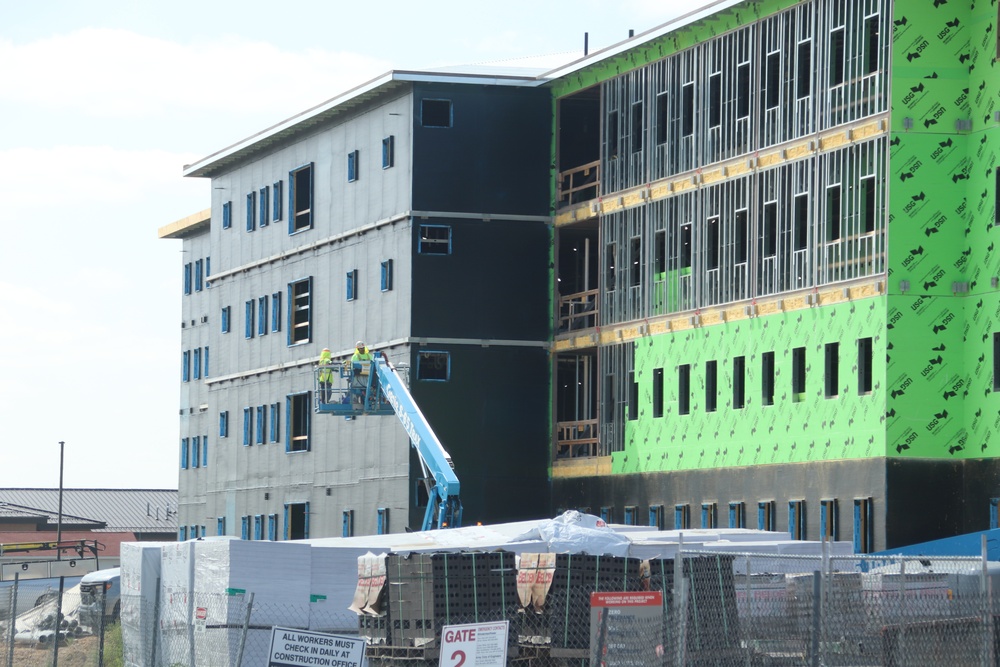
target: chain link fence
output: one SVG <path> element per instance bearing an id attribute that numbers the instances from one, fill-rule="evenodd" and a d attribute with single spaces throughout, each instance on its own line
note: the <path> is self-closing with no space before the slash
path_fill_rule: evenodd
<path id="1" fill-rule="evenodd" d="M 505 558 L 492 567 L 503 576 L 481 569 L 471 576 L 452 561 L 447 578 L 429 556 L 425 567 L 402 568 L 390 558 L 384 586 L 362 615 L 317 601 L 295 606 L 255 600 L 252 592 L 174 594 L 174 598 L 123 596 L 120 625 L 99 614 L 94 619 L 73 610 L 70 590 L 25 609 L 9 596 L 0 617 L 0 666 L 265 667 L 274 626 L 365 638 L 369 666 L 459 664 L 455 654 L 440 657 L 445 626 L 505 621 L 509 627 L 505 664 L 544 667 L 635 665 L 736 667 L 797 666 L 921 666 L 978 667 L 1000 665 L 1000 614 L 992 593 L 999 569 L 979 558 L 879 558 L 856 556 L 796 556 L 686 552 L 674 558 L 653 560 L 557 555 L 549 568 L 527 567 L 523 557 L 512 579 Z M 16 597 L 42 597 L 29 581 L 16 585 Z"/>

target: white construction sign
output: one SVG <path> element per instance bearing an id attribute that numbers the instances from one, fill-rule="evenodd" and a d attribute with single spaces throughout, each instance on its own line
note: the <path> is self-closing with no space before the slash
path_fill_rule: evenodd
<path id="1" fill-rule="evenodd" d="M 502 667 L 506 666 L 509 621 L 504 621 L 446 626 L 442 629 L 439 667 Z"/>
<path id="2" fill-rule="evenodd" d="M 288 628 L 273 627 L 268 663 L 268 667 L 297 667 L 304 666 L 327 667 L 362 667 L 365 653 L 365 641 L 361 639 Z"/>

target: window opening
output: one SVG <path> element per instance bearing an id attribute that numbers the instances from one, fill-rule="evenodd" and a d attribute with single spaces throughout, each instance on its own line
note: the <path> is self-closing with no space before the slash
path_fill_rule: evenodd
<path id="1" fill-rule="evenodd" d="M 775 531 L 775 501 L 762 501 L 758 502 L 758 530 L 771 531 Z"/>
<path id="2" fill-rule="evenodd" d="M 285 540 L 309 539 L 309 503 L 293 503 L 285 505 Z"/>
<path id="3" fill-rule="evenodd" d="M 694 129 L 694 82 L 688 82 L 683 85 L 682 90 L 682 135 L 686 137 L 693 135 Z"/>
<path id="4" fill-rule="evenodd" d="M 866 18 L 864 22 L 864 44 L 863 65 L 865 74 L 872 74 L 877 71 L 879 64 L 879 15 L 874 15 Z"/>
<path id="5" fill-rule="evenodd" d="M 873 338 L 869 337 L 858 339 L 858 391 L 859 395 L 866 395 L 872 393 Z"/>
<path id="6" fill-rule="evenodd" d="M 421 102 L 421 121 L 423 127 L 448 128 L 452 127 L 453 121 L 452 103 L 450 100 L 438 99 L 423 99 Z"/>
<path id="7" fill-rule="evenodd" d="M 713 529 L 717 527 L 717 503 L 702 503 L 702 512 L 701 527 L 705 529 Z"/>
<path id="8" fill-rule="evenodd" d="M 636 525 L 636 512 L 637 508 L 633 505 L 628 505 L 624 507 L 624 512 L 623 523 L 626 525 Z"/>
<path id="9" fill-rule="evenodd" d="M 219 437 L 222 438 L 228 437 L 229 431 L 229 411 L 221 411 L 219 414 Z"/>
<path id="10" fill-rule="evenodd" d="M 619 118 L 617 110 L 607 114 L 607 127 L 605 140 L 607 148 L 607 156 L 609 160 L 617 157 L 619 153 Z"/>
<path id="11" fill-rule="evenodd" d="M 265 406 L 256 406 L 256 417 L 255 444 L 262 445 L 267 441 L 265 440 L 267 432 L 266 427 L 266 410 Z"/>
<path id="12" fill-rule="evenodd" d="M 821 525 L 821 539 L 828 541 L 837 541 L 839 532 L 837 499 L 823 499 L 821 502 L 821 515 L 820 519 Z"/>
<path id="13" fill-rule="evenodd" d="M 720 127 L 721 123 L 721 111 L 722 105 L 721 98 L 722 92 L 721 73 L 717 72 L 710 75 L 709 80 L 709 98 L 708 123 L 710 128 Z"/>
<path id="14" fill-rule="evenodd" d="M 256 228 L 256 192 L 252 191 L 246 195 L 246 232 L 253 232 Z"/>
<path id="15" fill-rule="evenodd" d="M 387 534 L 389 531 L 389 508 L 381 507 L 377 509 L 377 534 Z"/>
<path id="16" fill-rule="evenodd" d="M 289 197 L 290 212 L 289 217 L 289 234 L 291 234 L 311 228 L 313 223 L 312 213 L 313 199 L 313 173 L 311 164 L 289 173 L 290 188 Z"/>
<path id="17" fill-rule="evenodd" d="M 765 257 L 774 257 L 777 253 L 777 202 L 767 202 L 764 207 L 763 236 L 763 253 Z"/>
<path id="18" fill-rule="evenodd" d="M 268 226 L 269 222 L 270 207 L 269 194 L 269 188 L 265 186 L 259 189 L 259 226 L 262 228 Z"/>
<path id="19" fill-rule="evenodd" d="M 420 237 L 418 251 L 421 254 L 444 255 L 451 253 L 451 227 L 438 225 L 421 225 L 419 229 Z"/>
<path id="20" fill-rule="evenodd" d="M 643 106 L 641 102 L 636 102 L 631 105 L 631 152 L 636 153 L 641 152 L 643 148 L 643 141 L 644 121 Z"/>
<path id="21" fill-rule="evenodd" d="M 281 308 L 282 292 L 276 292 L 271 294 L 271 331 L 276 333 L 281 331 Z"/>
<path id="22" fill-rule="evenodd" d="M 354 534 L 354 511 L 351 509 L 346 509 L 342 511 L 342 537 L 352 537 Z"/>
<path id="23" fill-rule="evenodd" d="M 232 201 L 227 201 L 222 204 L 222 228 L 227 229 L 231 228 L 232 222 Z"/>
<path id="24" fill-rule="evenodd" d="M 290 323 L 288 335 L 288 344 L 290 345 L 307 342 L 311 339 L 311 277 L 288 285 L 290 307 Z"/>
<path id="25" fill-rule="evenodd" d="M 243 446 L 250 446 L 252 443 L 251 437 L 252 409 L 249 407 L 243 407 Z"/>
<path id="26" fill-rule="evenodd" d="M 616 287 L 616 278 L 615 265 L 617 244 L 613 243 L 609 243 L 606 247 L 606 253 L 605 289 L 608 291 L 614 291 Z"/>
<path id="27" fill-rule="evenodd" d="M 640 285 L 642 269 L 641 258 L 641 241 L 640 237 L 633 237 L 630 241 L 630 286 L 635 287 Z"/>
<path id="28" fill-rule="evenodd" d="M 735 226 L 736 244 L 735 263 L 740 264 L 748 262 L 748 212 L 744 209 L 736 212 L 736 222 Z"/>
<path id="29" fill-rule="evenodd" d="M 853 543 L 855 553 L 872 553 L 874 548 L 873 502 L 873 498 L 854 498 L 854 520 Z"/>
<path id="30" fill-rule="evenodd" d="M 652 407 L 653 417 L 658 418 L 663 417 L 663 368 L 657 368 L 653 370 Z"/>
<path id="31" fill-rule="evenodd" d="M 715 412 L 717 409 L 717 360 L 711 360 L 706 363 L 705 398 L 706 412 Z"/>
<path id="32" fill-rule="evenodd" d="M 876 201 L 875 196 L 876 192 L 874 176 L 861 179 L 860 184 L 861 193 L 860 193 L 862 221 L 861 228 L 863 233 L 871 233 L 875 231 L 875 207 Z"/>
<path id="33" fill-rule="evenodd" d="M 194 264 L 194 289 L 197 293 L 203 290 L 203 260 L 199 259 Z"/>
<path id="34" fill-rule="evenodd" d="M 311 403 L 311 392 L 289 395 L 286 399 L 286 407 L 288 426 L 288 435 L 286 439 L 286 452 L 293 452 L 310 451 L 310 425 Z"/>
<path id="35" fill-rule="evenodd" d="M 269 419 L 270 429 L 269 440 L 271 443 L 275 443 L 279 442 L 280 424 L 280 408 L 279 403 L 272 403 L 270 406 L 270 421 Z"/>
<path id="36" fill-rule="evenodd" d="M 382 139 L 382 168 L 387 169 L 394 166 L 394 135 L 391 135 Z"/>
<path id="37" fill-rule="evenodd" d="M 357 282 L 358 274 L 356 269 L 346 272 L 346 301 L 353 301 L 357 299 Z"/>
<path id="38" fill-rule="evenodd" d="M 774 403 L 774 381 L 775 377 L 774 354 L 773 350 L 762 354 L 762 405 L 771 407 Z"/>
<path id="39" fill-rule="evenodd" d="M 832 398 L 837 397 L 838 393 L 839 377 L 839 343 L 828 343 L 825 347 L 825 394 L 826 398 Z"/>
<path id="40" fill-rule="evenodd" d="M 282 181 L 279 180 L 273 183 L 272 188 L 272 213 L 271 217 L 274 222 L 279 222 L 282 218 L 282 209 L 283 205 L 282 188 Z"/>
<path id="41" fill-rule="evenodd" d="M 664 506 L 661 504 L 658 504 L 649 506 L 649 520 L 648 525 L 656 528 L 660 530 L 663 530 L 665 526 L 664 521 Z"/>
<path id="42" fill-rule="evenodd" d="M 750 79 L 751 71 L 748 63 L 744 63 L 737 66 L 737 87 L 736 116 L 738 120 L 749 117 L 750 109 Z"/>
<path id="43" fill-rule="evenodd" d="M 354 182 L 358 180 L 359 175 L 358 171 L 359 163 L 359 150 L 355 150 L 348 153 L 347 158 L 347 178 L 348 182 Z"/>
<path id="44" fill-rule="evenodd" d="M 729 505 L 729 528 L 746 528 L 745 505 L 743 502 L 731 502 Z"/>
<path id="45" fill-rule="evenodd" d="M 804 540 L 806 535 L 805 516 L 805 500 L 794 500 L 789 502 L 789 532 L 792 540 Z"/>
<path id="46" fill-rule="evenodd" d="M 720 244 L 720 226 L 718 217 L 713 217 L 708 219 L 706 225 L 707 229 L 706 252 L 706 269 L 711 270 L 719 269 Z"/>
<path id="47" fill-rule="evenodd" d="M 688 529 L 690 528 L 690 505 L 686 504 L 675 505 L 675 530 Z"/>
<path id="48" fill-rule="evenodd" d="M 780 52 L 773 52 L 766 55 L 765 108 L 770 109 L 776 108 L 779 104 L 780 96 Z"/>
<path id="49" fill-rule="evenodd" d="M 186 296 L 192 294 L 193 263 L 187 263 L 184 265 L 183 286 L 183 292 Z"/>
<path id="50" fill-rule="evenodd" d="M 745 407 L 745 356 L 738 356 L 733 358 L 733 409 L 741 409 Z"/>
<path id="51" fill-rule="evenodd" d="M 245 338 L 250 339 L 254 337 L 255 330 L 254 327 L 255 303 L 252 299 L 245 302 Z"/>
<path id="52" fill-rule="evenodd" d="M 269 312 L 268 303 L 269 298 L 266 295 L 258 298 L 257 327 L 257 334 L 262 337 L 268 333 L 268 316 Z"/>
<path id="53" fill-rule="evenodd" d="M 225 334 L 230 332 L 231 328 L 231 306 L 226 306 L 221 309 L 221 333 Z"/>
<path id="54" fill-rule="evenodd" d="M 690 364 L 685 364 L 678 367 L 678 413 L 681 415 L 686 415 L 690 413 Z"/>
<path id="55" fill-rule="evenodd" d="M 656 96 L 656 133 L 655 140 L 657 145 L 661 145 L 666 143 L 668 138 L 669 114 L 668 100 L 667 93 L 662 93 Z"/>
<path id="56" fill-rule="evenodd" d="M 627 416 L 628 420 L 633 421 L 638 419 L 638 401 L 639 389 L 638 384 L 635 380 L 635 375 L 634 371 L 629 371 L 628 376 L 628 383 L 629 393 L 627 411 Z"/>
<path id="57" fill-rule="evenodd" d="M 417 379 L 429 381 L 448 381 L 450 378 L 450 353 L 441 351 L 422 351 L 418 353 L 417 364 Z"/>
<path id="58" fill-rule="evenodd" d="M 806 249 L 808 241 L 809 218 L 808 217 L 808 195 L 805 194 L 795 195 L 793 208 L 794 218 L 794 250 L 801 250 Z"/>
<path id="59" fill-rule="evenodd" d="M 826 193 L 826 207 L 827 241 L 832 242 L 841 239 L 841 189 L 839 185 L 835 185 L 827 188 Z"/>
<path id="60" fill-rule="evenodd" d="M 806 347 L 797 347 L 792 350 L 792 398 L 793 402 L 800 402 L 805 399 L 806 385 Z"/>
<path id="61" fill-rule="evenodd" d="M 796 63 L 797 68 L 796 77 L 796 97 L 799 101 L 809 96 L 811 92 L 811 82 L 812 64 L 811 60 L 812 46 L 811 40 L 798 43 Z"/>
<path id="62" fill-rule="evenodd" d="M 391 291 L 393 286 L 393 260 L 389 259 L 380 263 L 380 289 L 382 292 Z"/>
<path id="63" fill-rule="evenodd" d="M 690 268 L 692 263 L 692 224 L 689 222 L 680 225 L 680 268 Z"/>
<path id="64" fill-rule="evenodd" d="M 833 87 L 844 83 L 845 65 L 845 30 L 842 26 L 833 30 L 830 34 L 829 86 Z"/>

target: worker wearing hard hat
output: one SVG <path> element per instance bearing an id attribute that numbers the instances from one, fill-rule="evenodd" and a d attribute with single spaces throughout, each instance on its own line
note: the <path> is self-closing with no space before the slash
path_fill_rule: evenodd
<path id="1" fill-rule="evenodd" d="M 364 341 L 357 341 L 355 351 L 351 358 L 351 362 L 363 362 L 372 360 L 372 356 Z"/>
<path id="2" fill-rule="evenodd" d="M 318 365 L 319 367 L 318 380 L 320 389 L 321 403 L 330 403 L 333 376 L 332 367 L 332 354 L 329 348 L 324 348 L 321 352 Z"/>

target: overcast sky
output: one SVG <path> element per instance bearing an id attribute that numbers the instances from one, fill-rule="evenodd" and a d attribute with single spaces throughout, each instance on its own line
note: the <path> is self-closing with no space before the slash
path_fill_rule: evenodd
<path id="1" fill-rule="evenodd" d="M 157 228 L 210 206 L 209 181 L 181 178 L 182 167 L 391 69 L 415 69 L 470 64 L 535 65 L 538 56 L 569 61 L 581 56 L 585 31 L 593 52 L 668 21 L 704 3 L 673 0 L 506 0 L 502 2 L 405 1 L 264 3 L 256 0 L 143 2 L 58 0 L 32 3 L 0 0 L 0 405 L 0 487 L 57 487 L 60 439 L 65 441 L 65 487 L 176 488 L 178 472 L 181 264 L 180 241 L 158 240 Z"/>

